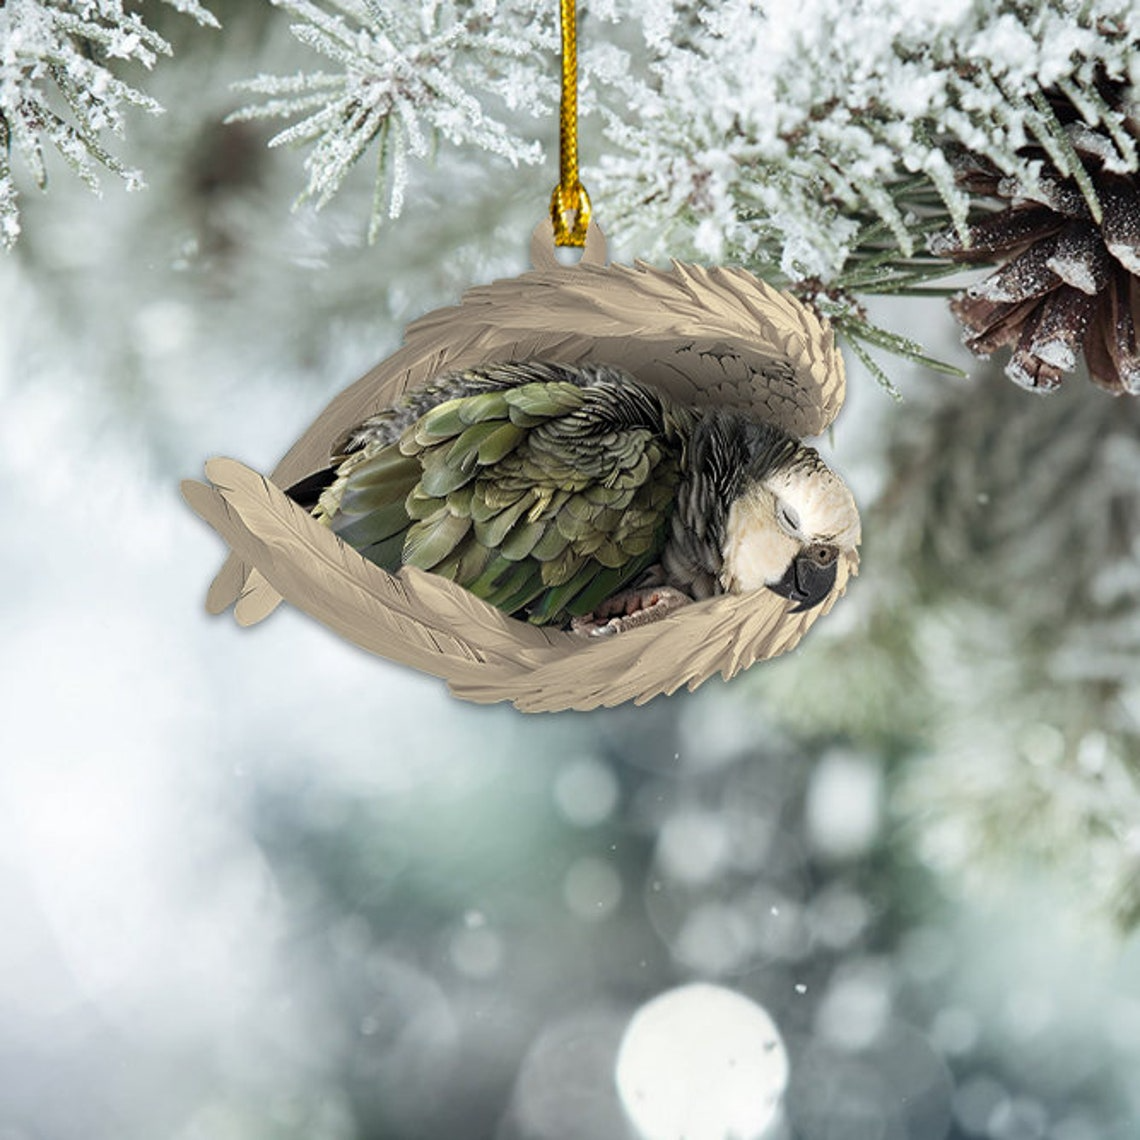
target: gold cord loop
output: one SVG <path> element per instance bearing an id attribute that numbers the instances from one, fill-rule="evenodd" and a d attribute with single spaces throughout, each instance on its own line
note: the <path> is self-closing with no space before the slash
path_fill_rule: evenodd
<path id="1" fill-rule="evenodd" d="M 578 138 L 576 0 L 560 0 L 562 63 L 560 115 L 560 181 L 553 191 L 550 207 L 556 246 L 583 247 L 591 215 L 590 199 L 579 179 L 577 144 Z M 573 214 L 573 221 L 568 223 L 567 214 Z"/>

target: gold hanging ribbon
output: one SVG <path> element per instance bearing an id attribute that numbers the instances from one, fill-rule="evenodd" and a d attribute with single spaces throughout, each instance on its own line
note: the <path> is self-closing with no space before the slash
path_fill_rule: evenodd
<path id="1" fill-rule="evenodd" d="M 562 55 L 562 68 L 560 114 L 560 181 L 553 191 L 550 207 L 556 246 L 583 247 L 591 216 L 591 202 L 579 179 L 577 142 L 578 136 L 576 0 L 560 0 Z M 573 214 L 573 222 L 567 222 L 567 214 Z"/>

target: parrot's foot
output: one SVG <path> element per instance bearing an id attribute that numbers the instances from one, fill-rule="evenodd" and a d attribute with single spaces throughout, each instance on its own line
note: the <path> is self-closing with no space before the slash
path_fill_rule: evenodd
<path id="1" fill-rule="evenodd" d="M 671 612 L 693 601 L 686 593 L 669 586 L 657 585 L 626 590 L 606 600 L 592 613 L 572 618 L 571 630 L 579 635 L 591 637 L 611 636 L 623 631 L 660 620 Z"/>

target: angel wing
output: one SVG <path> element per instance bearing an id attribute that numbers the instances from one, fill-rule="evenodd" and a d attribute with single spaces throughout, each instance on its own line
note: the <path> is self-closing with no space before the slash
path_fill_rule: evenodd
<path id="1" fill-rule="evenodd" d="M 561 266 L 554 257 L 548 222 L 541 224 L 532 243 L 533 272 L 469 290 L 458 305 L 429 314 L 407 327 L 404 346 L 335 398 L 281 460 L 270 479 L 284 488 L 327 464 L 332 445 L 348 430 L 396 401 L 406 391 L 446 372 L 492 362 L 533 359 L 575 364 L 591 361 L 614 364 L 683 404 L 736 406 L 802 439 L 819 435 L 830 425 L 844 401 L 844 368 L 830 327 L 805 306 L 741 269 L 709 268 L 675 263 L 668 271 L 637 263 L 632 267 L 605 264 L 604 239 L 592 225 L 585 257 L 577 266 Z M 233 604 L 240 624 L 252 624 L 268 615 L 281 599 L 262 573 L 231 555 L 213 582 L 205 602 L 210 612 L 220 613 Z"/>
<path id="2" fill-rule="evenodd" d="M 445 679 L 456 696 L 484 703 L 508 700 L 524 711 L 554 711 L 615 705 L 630 700 L 640 703 L 687 685 L 691 690 L 718 671 L 727 679 L 758 660 L 792 649 L 819 615 L 828 612 L 857 568 L 854 554 L 840 561 L 835 591 L 819 608 L 792 615 L 787 602 L 768 590 L 719 597 L 685 607 L 662 622 L 625 631 L 612 638 L 586 639 L 558 630 L 517 622 L 447 579 L 406 566 L 394 575 L 367 561 L 290 499 L 270 480 L 231 459 L 213 459 L 205 466 L 209 485 L 187 480 L 181 486 L 188 504 L 228 542 L 237 558 L 258 568 L 273 591 L 362 648 Z"/>

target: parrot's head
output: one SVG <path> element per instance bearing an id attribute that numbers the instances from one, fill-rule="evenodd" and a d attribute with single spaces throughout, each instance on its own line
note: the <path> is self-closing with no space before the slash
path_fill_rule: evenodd
<path id="1" fill-rule="evenodd" d="M 766 587 L 798 604 L 792 612 L 803 612 L 825 601 L 835 584 L 839 557 L 854 550 L 860 540 L 860 519 L 851 491 L 811 448 L 800 445 L 788 462 L 766 472 L 761 477 L 745 482 L 741 493 L 730 506 L 725 533 L 721 585 L 728 592 L 742 592 Z"/>

